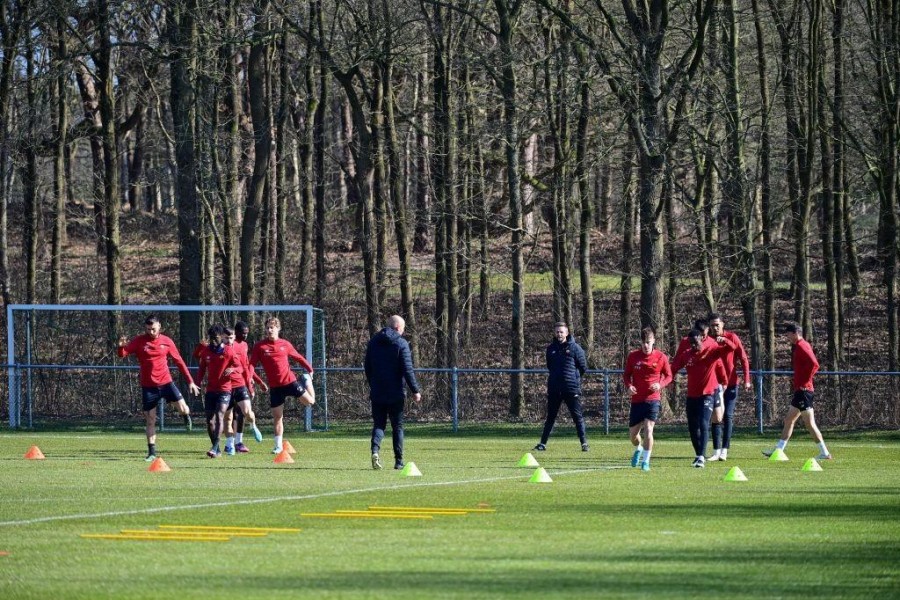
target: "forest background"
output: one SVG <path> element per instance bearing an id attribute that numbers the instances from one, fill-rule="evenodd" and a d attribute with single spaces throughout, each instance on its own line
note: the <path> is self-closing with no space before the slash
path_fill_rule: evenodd
<path id="1" fill-rule="evenodd" d="M 655 326 L 659 347 L 670 354 L 695 317 L 718 310 L 743 338 L 755 369 L 788 368 L 790 351 L 777 330 L 788 318 L 802 323 L 826 370 L 898 370 L 898 157 L 900 153 L 900 0 L 669 0 L 605 2 L 601 0 L 172 0 L 167 2 L 4 0 L 0 6 L 0 287 L 3 303 L 312 304 L 325 309 L 329 365 L 359 366 L 367 339 L 391 313 L 404 314 L 417 366 L 540 368 L 555 320 L 567 321 L 595 368 L 618 369 L 642 326 Z M 831 425 L 900 424 L 895 377 L 822 382 Z M 543 410 L 542 382 L 519 372 L 470 390 L 486 419 L 529 419 Z M 181 313 L 177 341 L 186 354 L 202 335 L 202 315 Z M 334 408 L 351 416 L 365 415 L 359 381 L 353 391 L 335 392 Z M 87 330 L 116 340 L 124 325 L 114 317 Z M 447 404 L 447 383 L 437 376 L 430 391 L 436 413 Z M 775 399 L 766 402 L 767 419 L 778 413 Z"/>

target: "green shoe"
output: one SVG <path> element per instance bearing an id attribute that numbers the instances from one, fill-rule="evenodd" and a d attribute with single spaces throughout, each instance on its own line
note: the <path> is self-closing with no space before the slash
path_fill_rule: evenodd
<path id="1" fill-rule="evenodd" d="M 146 462 L 152 462 L 157 459 L 156 455 L 152 454 L 148 454 L 146 458 L 143 460 Z"/>

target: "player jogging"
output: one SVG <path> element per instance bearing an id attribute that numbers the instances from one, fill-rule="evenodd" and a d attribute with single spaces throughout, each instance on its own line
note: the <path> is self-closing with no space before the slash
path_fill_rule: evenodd
<path id="1" fill-rule="evenodd" d="M 750 377 L 750 361 L 740 338 L 734 332 L 724 330 L 724 322 L 720 314 L 712 313 L 708 318 L 711 333 L 713 337 L 726 337 L 734 343 L 735 350 L 726 352 L 722 358 L 726 378 L 723 394 L 723 406 L 715 411 L 712 418 L 711 425 L 714 453 L 708 460 L 713 461 L 726 461 L 733 430 L 734 415 L 740 381 L 738 377 L 736 363 L 741 362 L 743 377 L 743 385 L 746 391 L 752 391 L 752 383 Z"/>
<path id="2" fill-rule="evenodd" d="M 711 345 L 704 342 L 702 330 L 692 329 L 687 336 L 691 348 L 677 354 L 671 366 L 673 377 L 682 367 L 686 367 L 687 375 L 687 389 L 686 408 L 689 431 L 696 457 L 692 464 L 696 469 L 705 467 L 705 449 L 708 441 L 710 419 L 713 409 L 714 397 L 718 387 L 720 378 L 724 379 L 724 368 L 721 363 L 721 356 L 729 349 L 733 350 L 733 341 L 720 336 Z"/>
<path id="3" fill-rule="evenodd" d="M 764 451 L 763 455 L 770 456 L 777 449 L 784 450 L 793 432 L 794 426 L 798 418 L 802 417 L 807 429 L 817 443 L 820 452 L 816 459 L 821 460 L 832 460 L 832 456 L 828 451 L 821 433 L 816 424 L 814 414 L 814 394 L 813 377 L 819 369 L 819 364 L 810 344 L 803 337 L 802 327 L 797 323 L 791 322 L 786 325 L 785 334 L 792 346 L 793 388 L 793 398 L 788 412 L 784 419 L 784 424 L 781 438 L 773 449 Z"/>
<path id="4" fill-rule="evenodd" d="M 124 358 L 131 354 L 136 355 L 140 369 L 140 383 L 142 390 L 142 409 L 145 415 L 146 433 L 148 452 L 145 460 L 149 462 L 156 459 L 156 431 L 155 426 L 160 400 L 164 399 L 175 404 L 178 411 L 184 418 L 186 429 L 190 432 L 192 425 L 189 408 L 181 393 L 173 381 L 168 362 L 170 357 L 187 381 L 192 395 L 199 396 L 200 392 L 191 375 L 173 340 L 167 336 L 162 334 L 160 320 L 154 315 L 149 315 L 144 322 L 145 333 L 134 337 L 129 343 L 124 336 L 119 339 L 117 353 L 120 358 Z"/>
<path id="5" fill-rule="evenodd" d="M 653 431 L 660 410 L 661 390 L 673 380 L 668 357 L 660 351 L 655 349 L 655 330 L 651 327 L 645 327 L 641 332 L 641 348 L 630 352 L 626 360 L 623 377 L 625 386 L 631 394 L 631 404 L 629 420 L 629 435 L 634 448 L 631 464 L 633 468 L 640 466 L 642 471 L 650 471 L 650 458 L 654 442 Z M 642 444 L 641 431 L 646 433 Z"/>
<path id="6" fill-rule="evenodd" d="M 250 451 L 243 443 L 243 432 L 245 419 L 250 425 L 255 439 L 257 443 L 262 442 L 262 435 L 256 424 L 256 417 L 252 407 L 252 400 L 255 395 L 252 384 L 254 380 L 259 383 L 263 391 L 268 391 L 268 387 L 249 364 L 249 354 L 246 339 L 249 328 L 243 321 L 238 321 L 233 329 L 225 327 L 225 343 L 232 347 L 241 364 L 242 374 L 236 371 L 232 373 L 232 401 L 229 415 L 233 414 L 233 418 L 226 417 L 226 430 L 227 434 L 225 452 L 230 455 L 236 453 L 246 453 Z M 233 438 L 231 432 L 232 424 L 234 431 Z"/>
<path id="7" fill-rule="evenodd" d="M 208 345 L 200 350 L 198 376 L 199 382 L 207 375 L 207 381 L 204 404 L 208 433 L 212 448 L 206 453 L 209 458 L 217 458 L 220 454 L 220 439 L 224 426 L 225 414 L 231 403 L 232 375 L 238 373 L 239 382 L 246 386 L 246 373 L 250 370 L 244 370 L 240 360 L 233 348 L 225 343 L 225 331 L 221 325 L 212 325 L 208 331 Z"/>
<path id="8" fill-rule="evenodd" d="M 283 419 L 284 404 L 287 397 L 296 397 L 303 406 L 311 406 L 315 404 L 315 395 L 311 379 L 313 368 L 303 355 L 298 352 L 289 341 L 280 338 L 280 321 L 276 316 L 266 320 L 266 339 L 256 343 L 250 355 L 249 364 L 253 367 L 261 363 L 266 374 L 270 391 L 270 402 L 274 424 L 274 443 L 273 454 L 282 452 L 282 441 L 284 428 Z M 291 370 L 289 359 L 294 360 L 309 373 L 301 375 L 299 380 Z"/>

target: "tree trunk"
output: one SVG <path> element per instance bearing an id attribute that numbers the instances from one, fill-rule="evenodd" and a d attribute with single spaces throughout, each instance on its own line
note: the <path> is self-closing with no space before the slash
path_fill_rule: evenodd
<path id="1" fill-rule="evenodd" d="M 202 260 L 200 211 L 197 193 L 197 175 L 198 169 L 196 152 L 197 134 L 195 127 L 196 112 L 194 80 L 196 75 L 197 59 L 199 7 L 197 0 L 187 0 L 183 3 L 175 2 L 170 10 L 171 41 L 174 58 L 171 64 L 171 106 L 174 130 L 176 173 L 176 205 L 178 212 L 179 265 L 179 304 L 200 304 L 202 291 Z M 180 347 L 184 356 L 188 356 L 193 346 L 200 337 L 199 312 L 182 312 L 180 316 Z"/>
<path id="2" fill-rule="evenodd" d="M 316 303 L 321 306 L 324 301 L 327 282 L 325 237 L 326 215 L 325 195 L 326 191 L 325 154 L 328 140 L 325 121 L 329 100 L 328 73 L 321 53 L 317 55 L 318 60 L 319 78 L 318 97 L 313 118 L 313 163 L 315 182 L 315 226 L 316 280 Z M 323 35 L 322 0 L 316 0 L 309 3 L 310 21 L 315 27 L 320 40 Z"/>
<path id="3" fill-rule="evenodd" d="M 258 228 L 269 168 L 271 141 L 271 125 L 269 118 L 268 98 L 265 94 L 265 85 L 268 68 L 269 43 L 268 18 L 268 0 L 256 0 L 253 10 L 254 24 L 247 71 L 247 76 L 249 87 L 249 104 L 254 136 L 254 158 L 252 174 L 244 212 L 240 241 L 241 275 L 241 304 L 254 304 L 257 296 L 254 262 L 258 237 Z"/>
<path id="4" fill-rule="evenodd" d="M 593 200 L 589 185 L 590 171 L 587 167 L 588 161 L 588 129 L 591 110 L 591 99 L 586 60 L 583 47 L 576 41 L 575 51 L 579 69 L 579 83 L 578 87 L 580 102 L 576 133 L 576 151 L 574 176 L 577 186 L 580 205 L 579 236 L 579 270 L 581 293 L 581 336 L 587 356 L 588 364 L 594 364 L 594 304 L 591 263 L 591 227 L 593 223 Z"/>
<path id="5" fill-rule="evenodd" d="M 638 227 L 635 203 L 633 165 L 634 159 L 633 148 L 623 154 L 622 193 L 623 206 L 622 241 L 622 251 L 620 267 L 621 276 L 619 290 L 619 313 L 620 317 L 619 328 L 619 352 L 620 364 L 624 364 L 631 347 L 631 330 L 633 287 L 633 269 L 635 245 L 634 238 Z"/>
<path id="6" fill-rule="evenodd" d="M 68 111 L 66 103 L 67 78 L 62 67 L 67 59 L 66 34 L 66 24 L 59 17 L 56 22 L 56 43 L 55 56 L 58 72 L 54 86 L 56 105 L 56 138 L 54 142 L 54 191 L 55 201 L 51 253 L 51 301 L 56 304 L 62 303 L 62 266 L 63 248 L 66 242 L 66 209 L 67 195 L 66 162 L 68 119 Z"/>

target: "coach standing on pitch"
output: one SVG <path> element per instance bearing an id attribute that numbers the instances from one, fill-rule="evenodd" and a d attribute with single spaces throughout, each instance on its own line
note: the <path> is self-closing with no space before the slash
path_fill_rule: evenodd
<path id="1" fill-rule="evenodd" d="M 582 451 L 587 452 L 589 448 L 587 441 L 581 401 L 581 379 L 587 368 L 585 353 L 570 335 L 567 323 L 559 322 L 554 327 L 554 340 L 546 349 L 546 363 L 549 373 L 547 385 L 547 414 L 540 442 L 533 449 L 537 451 L 544 451 L 551 432 L 554 426 L 561 404 L 565 402 L 573 419 L 580 442 Z"/>
<path id="2" fill-rule="evenodd" d="M 365 373 L 370 389 L 370 398 L 373 421 L 371 444 L 371 460 L 373 469 L 383 469 L 379 454 L 388 418 L 391 423 L 393 448 L 395 459 L 394 469 L 403 469 L 403 422 L 405 399 L 404 381 L 413 393 L 413 398 L 416 403 L 421 401 L 420 388 L 415 376 L 409 344 L 402 336 L 405 330 L 405 322 L 402 317 L 395 315 L 389 318 L 386 327 L 372 337 L 368 344 L 365 359 Z"/>

